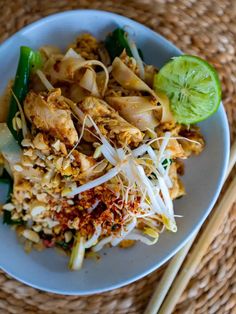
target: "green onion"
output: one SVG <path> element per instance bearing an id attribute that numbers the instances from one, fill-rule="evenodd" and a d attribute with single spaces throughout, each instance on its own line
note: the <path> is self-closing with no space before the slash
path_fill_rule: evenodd
<path id="1" fill-rule="evenodd" d="M 139 47 L 138 50 L 138 52 L 141 59 L 144 61 L 144 56 L 142 51 Z"/>
<path id="2" fill-rule="evenodd" d="M 13 182 L 11 178 L 8 173 L 4 170 L 4 171 L 1 177 L 0 178 L 0 187 L 1 193 L 0 200 L 0 204 L 2 204 L 6 203 L 10 199 L 10 195 L 12 192 L 13 186 Z"/>
<path id="3" fill-rule="evenodd" d="M 8 202 L 10 198 L 10 196 L 12 192 L 13 186 L 13 182 L 11 178 L 5 169 L 0 179 L 0 189 L 1 191 L 0 204 L 3 204 Z M 3 222 L 4 224 L 13 225 L 17 225 L 25 223 L 20 219 L 18 220 L 12 220 L 10 211 L 4 210 L 3 213 Z"/>
<path id="4" fill-rule="evenodd" d="M 162 163 L 162 165 L 164 168 L 165 169 L 169 166 L 167 165 L 171 165 L 172 161 L 171 159 L 164 159 Z"/>
<path id="5" fill-rule="evenodd" d="M 68 250 L 70 248 L 70 244 L 65 242 L 66 241 L 57 241 L 55 244 L 60 247 L 64 249 L 64 250 Z"/>
<path id="6" fill-rule="evenodd" d="M 11 212 L 6 210 L 5 210 L 3 212 L 3 224 L 12 225 L 22 225 L 26 223 L 21 219 L 13 220 L 11 217 Z"/>
<path id="7" fill-rule="evenodd" d="M 112 61 L 113 61 L 115 57 L 120 56 L 124 49 L 125 49 L 128 56 L 133 57 L 133 55 L 130 48 L 129 41 L 127 36 L 127 32 L 123 31 L 125 30 L 121 28 L 116 28 L 113 32 L 108 35 L 105 40 L 105 46 L 110 56 L 111 60 Z M 143 55 L 142 50 L 138 49 L 139 56 L 140 56 L 143 61 Z"/>
<path id="8" fill-rule="evenodd" d="M 35 52 L 30 48 L 23 45 L 20 49 L 20 56 L 19 60 L 16 74 L 14 84 L 12 89 L 14 96 L 12 94 L 10 102 L 9 111 L 7 120 L 7 124 L 10 130 L 14 137 L 18 142 L 20 144 L 23 138 L 22 130 L 16 131 L 13 127 L 12 121 L 19 109 L 18 110 L 17 99 L 21 105 L 22 105 L 25 98 L 28 92 L 29 88 L 29 81 L 31 72 L 34 71 L 41 66 L 41 58 L 39 52 Z"/>
<path id="9" fill-rule="evenodd" d="M 132 56 L 131 50 L 130 50 L 126 36 L 126 32 L 121 28 L 118 28 L 108 35 L 105 41 L 105 46 L 110 56 L 111 60 L 113 60 L 116 56 L 120 56 L 120 55 L 125 48 L 127 53 L 130 56 Z"/>

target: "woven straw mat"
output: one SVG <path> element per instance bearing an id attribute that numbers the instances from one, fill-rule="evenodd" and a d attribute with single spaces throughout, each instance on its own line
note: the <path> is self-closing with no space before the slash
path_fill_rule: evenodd
<path id="1" fill-rule="evenodd" d="M 215 66 L 220 74 L 223 86 L 223 94 L 224 102 L 231 128 L 232 139 L 235 138 L 236 128 L 236 51 L 236 5 L 235 0 L 190 0 L 164 1 L 166 0 L 117 1 L 101 0 L 103 1 L 76 0 L 72 1 L 0 0 L 0 41 L 2 41 L 27 24 L 53 13 L 61 11 L 79 8 L 91 8 L 112 11 L 136 20 L 148 26 L 166 37 L 185 52 L 191 54 L 196 54 L 205 58 Z M 0 271 L 0 314 L 17 313 L 63 314 L 72 313 L 115 313 L 119 314 L 132 313 L 143 313 L 144 310 L 156 284 L 161 277 L 165 266 L 150 275 L 128 286 L 106 293 L 87 297 L 67 296 L 60 296 L 39 291 L 16 281 Z M 206 254 L 175 309 L 175 313 L 213 313 L 236 313 L 236 205 L 223 224 L 217 236 Z"/>

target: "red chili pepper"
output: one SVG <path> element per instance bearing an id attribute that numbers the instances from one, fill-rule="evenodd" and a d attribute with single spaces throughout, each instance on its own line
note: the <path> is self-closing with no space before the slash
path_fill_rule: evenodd
<path id="1" fill-rule="evenodd" d="M 43 243 L 45 247 L 50 248 L 54 247 L 55 245 L 55 244 L 54 240 L 49 240 L 45 239 L 44 241 L 43 239 Z"/>

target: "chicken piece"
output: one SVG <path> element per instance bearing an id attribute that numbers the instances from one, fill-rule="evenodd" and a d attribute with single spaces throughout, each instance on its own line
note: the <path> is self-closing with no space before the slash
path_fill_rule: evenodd
<path id="1" fill-rule="evenodd" d="M 82 111 L 86 114 L 92 117 L 92 118 L 97 125 L 103 135 L 107 137 L 111 141 L 115 140 L 120 146 L 132 144 L 130 145 L 136 146 L 142 141 L 143 135 L 141 131 L 137 128 L 129 123 L 124 119 L 112 108 L 104 101 L 94 97 L 87 97 L 79 106 Z"/>
<path id="2" fill-rule="evenodd" d="M 51 135 L 59 139 L 66 144 L 71 146 L 75 144 L 78 140 L 78 135 L 71 117 L 71 113 L 68 106 L 61 95 L 61 89 L 55 89 L 54 91 L 47 93 L 49 94 L 43 93 L 37 94 L 32 91 L 28 93 L 24 102 L 24 109 L 26 116 L 31 123 L 39 130 L 47 132 Z"/>

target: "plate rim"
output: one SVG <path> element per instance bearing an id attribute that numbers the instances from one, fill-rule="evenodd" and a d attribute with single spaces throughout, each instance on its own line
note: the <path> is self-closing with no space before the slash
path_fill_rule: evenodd
<path id="1" fill-rule="evenodd" d="M 70 291 L 61 289 L 59 290 L 41 286 L 23 279 L 12 271 L 9 271 L 0 265 L 0 269 L 19 281 L 27 285 L 41 290 L 47 292 L 49 292 L 61 295 L 75 295 L 79 296 L 88 295 L 110 291 L 125 286 L 142 278 L 153 272 L 165 263 L 179 251 L 190 239 L 195 232 L 200 229 L 214 206 L 222 188 L 228 165 L 230 149 L 230 135 L 228 119 L 222 101 L 219 109 L 224 123 L 223 125 L 226 131 L 223 145 L 225 150 L 224 161 L 224 166 L 222 167 L 217 189 L 214 194 L 207 209 L 193 229 L 186 235 L 184 241 L 182 241 L 164 258 L 153 266 L 135 276 L 133 276 L 116 284 L 112 284 L 104 288 L 95 288 L 88 291 L 84 290 L 72 290 Z M 0 55 L 2 49 L 5 48 L 13 42 L 18 35 L 28 30 L 32 30 L 35 27 L 53 20 L 61 16 L 70 15 L 94 13 L 104 15 L 109 15 L 114 17 L 114 21 L 118 17 L 136 24 L 142 27 L 147 31 L 152 33 L 175 50 L 182 54 L 182 51 L 170 41 L 160 34 L 154 31 L 148 27 L 134 20 L 122 15 L 107 11 L 90 9 L 77 9 L 73 10 L 70 10 L 49 15 L 31 23 L 25 26 L 12 35 L 1 43 L 0 48 Z"/>

